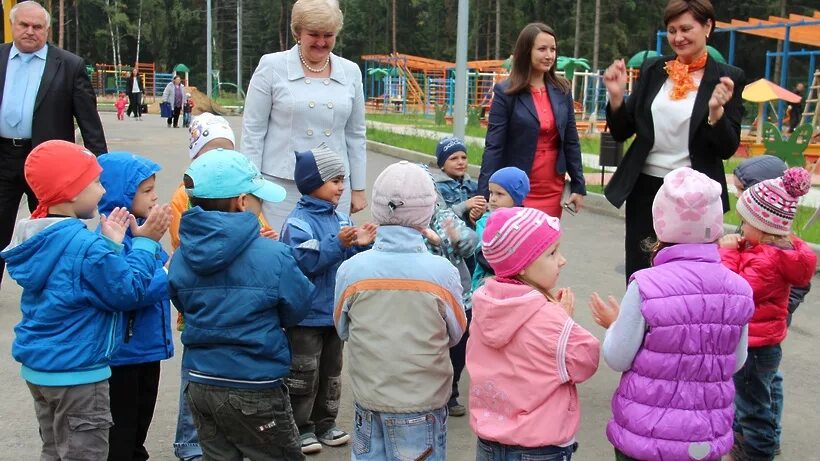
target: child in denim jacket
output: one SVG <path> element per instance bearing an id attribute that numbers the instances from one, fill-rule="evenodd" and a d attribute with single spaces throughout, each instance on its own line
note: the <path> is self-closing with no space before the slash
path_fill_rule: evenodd
<path id="1" fill-rule="evenodd" d="M 477 194 L 477 183 L 466 173 L 468 165 L 467 149 L 463 141 L 456 137 L 447 137 L 438 142 L 436 149 L 437 165 L 447 177 L 446 179 L 436 180 L 436 189 L 446 203 L 446 207 L 451 208 L 458 217 L 466 222 L 471 211 L 476 210 L 484 211 L 486 204 L 486 199 L 482 196 Z"/>
<path id="2" fill-rule="evenodd" d="M 468 265 L 468 258 L 472 258 L 479 243 L 478 237 L 452 209 L 448 208 L 443 197 L 438 192 L 436 206 L 429 228 L 424 233 L 427 247 L 433 254 L 445 257 L 458 269 L 463 292 L 462 301 L 468 323 L 468 329 L 471 317 L 472 297 L 472 277 Z M 451 397 L 448 402 L 448 408 L 450 416 L 463 416 L 466 412 L 466 408 L 458 402 L 459 391 L 458 382 L 465 366 L 466 343 L 469 336 L 469 330 L 466 330 L 459 343 L 450 349 L 450 357 L 454 372 Z"/>

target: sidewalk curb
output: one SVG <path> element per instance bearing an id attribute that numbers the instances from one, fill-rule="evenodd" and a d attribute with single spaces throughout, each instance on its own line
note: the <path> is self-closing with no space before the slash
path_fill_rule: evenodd
<path id="1" fill-rule="evenodd" d="M 381 154 L 413 162 L 427 164 L 432 168 L 437 168 L 437 165 L 435 156 L 430 155 L 373 141 L 367 140 L 367 150 Z M 588 192 L 584 199 L 584 208 L 596 213 L 617 218 L 623 219 L 625 216 L 624 208 L 616 208 L 601 194 Z M 468 165 L 468 172 L 475 180 L 479 177 L 480 167 L 475 165 Z M 820 261 L 820 245 L 809 242 L 805 242 L 814 252 Z M 736 230 L 736 226 L 728 224 L 724 224 L 724 233 L 734 233 Z M 816 272 L 820 272 L 820 267 L 819 265 Z"/>

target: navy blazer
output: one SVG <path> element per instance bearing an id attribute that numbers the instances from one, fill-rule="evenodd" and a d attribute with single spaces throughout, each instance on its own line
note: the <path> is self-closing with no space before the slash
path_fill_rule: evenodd
<path id="1" fill-rule="evenodd" d="M 75 143 L 74 118 L 80 129 L 85 147 L 97 155 L 107 152 L 106 142 L 96 103 L 96 96 L 90 82 L 83 59 L 74 54 L 49 43 L 45 66 L 35 102 L 32 124 L 32 148 L 48 140 L 59 139 Z M 12 43 L 0 44 L 0 103 L 2 99 L 6 75 L 6 69 Z"/>
<path id="2" fill-rule="evenodd" d="M 689 152 L 692 169 L 703 173 L 721 185 L 724 211 L 728 211 L 729 205 L 723 160 L 728 159 L 736 152 L 740 141 L 740 125 L 744 112 L 741 96 L 746 81 L 744 72 L 739 68 L 718 62 L 710 58 L 707 62 L 695 99 L 689 130 Z M 633 91 L 616 112 L 607 103 L 607 122 L 612 135 L 616 141 L 622 142 L 635 134 L 635 139 L 605 189 L 605 196 L 614 206 L 619 207 L 626 201 L 640 175 L 647 157 L 654 144 L 654 125 L 651 110 L 652 103 L 668 77 L 664 68 L 666 62 L 674 58 L 672 55 L 648 60 L 642 65 L 640 75 L 634 86 Z M 724 115 L 712 127 L 707 124 L 708 102 L 715 87 L 725 75 L 734 81 L 733 97 L 724 105 Z"/>
<path id="3" fill-rule="evenodd" d="M 488 184 L 490 176 L 499 169 L 510 166 L 518 167 L 529 175 L 533 164 L 540 131 L 540 123 L 531 93 L 527 91 L 512 95 L 504 93 L 510 84 L 508 79 L 494 86 L 494 97 L 489 116 L 489 121 L 478 185 L 478 193 L 488 197 Z M 573 100 L 571 94 L 566 94 L 552 84 L 547 84 L 548 92 L 559 136 L 558 157 L 556 165 L 556 174 L 562 175 L 568 172 L 571 180 L 570 186 L 573 193 L 586 195 L 579 139 L 576 126 Z"/>

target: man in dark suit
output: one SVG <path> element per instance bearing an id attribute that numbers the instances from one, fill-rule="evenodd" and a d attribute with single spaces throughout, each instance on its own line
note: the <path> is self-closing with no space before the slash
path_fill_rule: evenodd
<path id="1" fill-rule="evenodd" d="M 26 158 L 32 148 L 47 140 L 58 139 L 75 142 L 74 119 L 79 125 L 86 148 L 98 155 L 107 151 L 103 129 L 96 106 L 96 98 L 81 58 L 46 42 L 51 20 L 49 13 L 36 1 L 24 1 L 13 7 L 10 12 L 13 43 L 0 45 L 0 249 L 5 248 L 11 240 L 21 197 L 26 194 L 30 211 L 35 209 L 37 200 L 25 179 L 23 169 Z M 0 276 L 6 264 L 0 260 Z"/>

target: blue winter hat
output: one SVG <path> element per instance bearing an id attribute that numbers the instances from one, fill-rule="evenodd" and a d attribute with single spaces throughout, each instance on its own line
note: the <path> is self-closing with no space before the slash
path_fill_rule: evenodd
<path id="1" fill-rule="evenodd" d="M 345 167 L 341 157 L 323 143 L 318 146 L 310 150 L 302 152 L 295 152 L 296 162 L 294 174 L 294 178 L 299 192 L 305 195 L 309 194 L 319 188 L 326 182 L 334 178 L 341 176 L 345 176 Z"/>
<path id="2" fill-rule="evenodd" d="M 489 182 L 496 184 L 504 188 L 513 200 L 516 206 L 522 206 L 524 200 L 530 191 L 530 183 L 527 174 L 517 167 L 506 167 L 498 170 L 490 177 Z"/>
<path id="3" fill-rule="evenodd" d="M 738 178 L 745 189 L 747 189 L 762 181 L 766 180 L 775 179 L 782 176 L 788 168 L 785 162 L 779 158 L 771 155 L 763 155 L 751 158 L 743 161 L 734 169 L 733 174 Z"/>
<path id="4" fill-rule="evenodd" d="M 450 156 L 454 153 L 459 151 L 468 152 L 464 141 L 456 137 L 446 137 L 439 141 L 436 147 L 436 155 L 438 168 L 441 168 Z"/>

